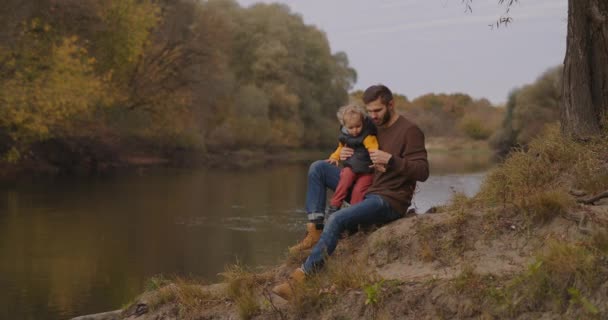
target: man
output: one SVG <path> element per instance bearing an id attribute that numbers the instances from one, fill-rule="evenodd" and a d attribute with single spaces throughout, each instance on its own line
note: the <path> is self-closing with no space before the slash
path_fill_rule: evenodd
<path id="1" fill-rule="evenodd" d="M 345 231 L 355 231 L 361 226 L 386 224 L 403 216 L 411 203 L 417 181 L 424 181 L 430 176 L 424 140 L 424 135 L 418 127 L 395 111 L 393 97 L 390 89 L 383 85 L 374 85 L 365 90 L 363 98 L 369 116 L 378 128 L 378 138 L 380 150 L 370 151 L 370 157 L 375 168 L 374 179 L 363 201 L 355 205 L 338 211 L 329 217 L 327 223 L 323 226 L 324 212 L 326 201 L 326 188 L 335 189 L 339 179 L 339 168 L 325 161 L 316 161 L 309 167 L 306 203 L 306 210 L 308 214 L 307 235 L 303 241 L 289 250 L 293 253 L 312 248 L 311 253 L 302 266 L 294 271 L 291 276 L 291 282 L 285 282 L 272 289 L 276 294 L 288 300 L 293 296 L 291 283 L 304 281 L 306 275 L 319 270 L 323 265 L 326 257 L 334 252 L 341 234 Z M 353 155 L 353 150 L 345 147 L 341 150 L 340 159 L 344 160 Z"/>

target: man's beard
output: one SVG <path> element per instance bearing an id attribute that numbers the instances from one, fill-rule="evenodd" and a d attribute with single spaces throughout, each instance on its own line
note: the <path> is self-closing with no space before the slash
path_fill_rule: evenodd
<path id="1" fill-rule="evenodd" d="M 378 125 L 379 126 L 383 126 L 387 125 L 391 118 L 391 113 L 389 109 L 387 107 L 387 111 L 383 117 Z"/>

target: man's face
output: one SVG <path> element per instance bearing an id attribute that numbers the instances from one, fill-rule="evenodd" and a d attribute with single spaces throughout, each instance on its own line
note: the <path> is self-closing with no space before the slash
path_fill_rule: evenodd
<path id="1" fill-rule="evenodd" d="M 366 105 L 366 109 L 370 118 L 371 118 L 375 125 L 381 127 L 385 126 L 390 120 L 392 113 L 392 101 L 389 102 L 388 106 L 383 104 L 380 97 L 379 98 L 371 102 Z"/>

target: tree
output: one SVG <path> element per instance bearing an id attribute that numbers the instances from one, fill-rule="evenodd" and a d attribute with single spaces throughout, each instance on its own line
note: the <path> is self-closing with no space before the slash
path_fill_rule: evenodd
<path id="1" fill-rule="evenodd" d="M 102 79 L 94 74 L 94 60 L 87 55 L 86 49 L 78 45 L 78 37 L 58 37 L 49 25 L 34 19 L 25 29 L 12 48 L 6 48 L 0 45 L 0 61 L 3 66 L 0 70 L 0 133 L 8 135 L 10 139 L 6 145 L 0 146 L 0 155 L 10 162 L 17 162 L 21 157 L 21 153 L 32 143 L 44 140 L 62 133 L 77 130 L 70 125 L 70 120 L 77 116 L 90 113 L 104 98 L 106 89 Z"/>
<path id="2" fill-rule="evenodd" d="M 602 129 L 607 129 L 608 107 L 608 1 L 602 0 L 568 0 L 568 22 L 567 47 L 564 60 L 563 83 L 561 102 L 561 129 L 563 134 L 579 139 L 584 140 L 601 133 Z M 520 0 L 498 0 L 499 4 L 506 4 L 506 15 L 497 20 L 497 25 L 510 23 L 512 19 L 508 16 L 511 6 Z M 470 11 L 472 0 L 463 0 L 466 6 Z"/>
<path id="3" fill-rule="evenodd" d="M 606 119 L 608 111 L 608 2 L 604 0 L 569 0 L 567 46 L 564 64 L 561 115 L 561 124 L 562 132 L 583 139 L 600 133 L 601 128 L 607 126 Z"/>

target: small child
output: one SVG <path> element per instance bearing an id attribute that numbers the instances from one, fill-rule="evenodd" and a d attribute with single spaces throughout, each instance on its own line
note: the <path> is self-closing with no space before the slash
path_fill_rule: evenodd
<path id="1" fill-rule="evenodd" d="M 330 203 L 328 211 L 328 216 L 338 210 L 341 206 L 343 201 L 346 197 L 350 188 L 352 187 L 351 199 L 350 204 L 352 205 L 362 201 L 368 188 L 372 183 L 374 170 L 369 153 L 370 150 L 377 150 L 379 147 L 376 136 L 377 130 L 370 118 L 366 117 L 364 109 L 358 106 L 352 105 L 347 105 L 339 109 L 337 113 L 337 117 L 341 124 L 340 134 L 338 138 L 339 144 L 337 148 L 326 161 L 335 165 L 339 164 L 341 149 L 345 146 L 352 148 L 354 152 L 352 156 L 343 161 L 343 168 L 340 173 L 340 179 Z"/>

